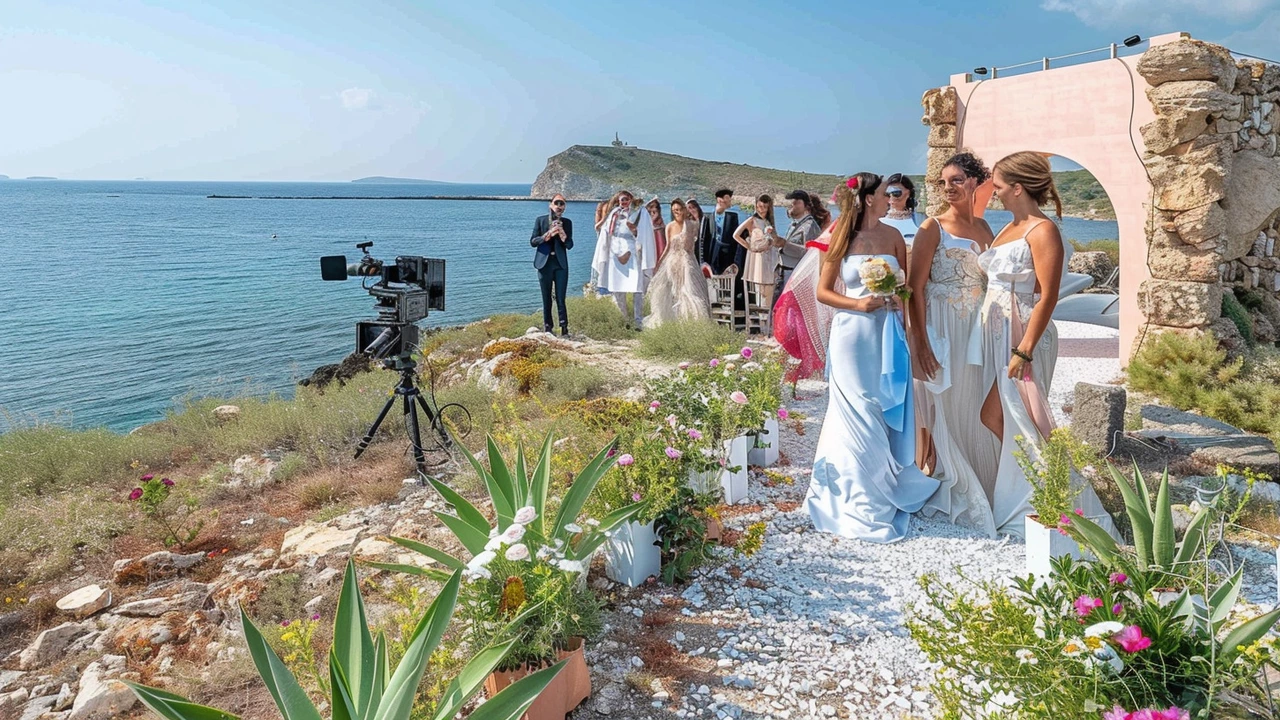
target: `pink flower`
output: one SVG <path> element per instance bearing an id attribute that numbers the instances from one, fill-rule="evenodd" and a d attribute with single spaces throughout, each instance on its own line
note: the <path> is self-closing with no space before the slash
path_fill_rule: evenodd
<path id="1" fill-rule="evenodd" d="M 681 458 L 681 452 L 673 447 L 668 446 L 665 450 L 667 457 L 674 460 Z"/>
<path id="2" fill-rule="evenodd" d="M 669 414 L 665 419 L 668 425 L 674 428 L 678 423 L 678 417 L 674 414 Z"/>
<path id="3" fill-rule="evenodd" d="M 857 176 L 854 176 L 849 178 L 846 182 L 846 186 L 848 189 L 855 190 L 859 187 L 859 180 Z"/>
<path id="4" fill-rule="evenodd" d="M 1126 584 L 1128 579 L 1126 574 L 1119 572 L 1115 572 L 1110 575 L 1109 579 L 1112 584 L 1118 585 L 1122 585 Z"/>
<path id="5" fill-rule="evenodd" d="M 640 493 L 636 492 L 632 494 L 632 498 L 634 502 L 638 502 L 642 500 L 642 497 Z"/>
<path id="6" fill-rule="evenodd" d="M 280 623 L 281 628 L 282 627 L 288 628 L 291 624 L 291 621 L 289 620 L 285 620 Z"/>
<path id="7" fill-rule="evenodd" d="M 319 613 L 315 613 L 309 618 L 313 621 L 318 621 L 321 619 L 321 615 Z"/>
<path id="8" fill-rule="evenodd" d="M 691 365 L 687 362 L 682 362 L 677 366 L 681 370 L 687 370 L 690 366 Z"/>
<path id="9" fill-rule="evenodd" d="M 709 367 L 713 368 L 717 367 L 720 363 L 719 359 L 714 358 L 709 361 Z"/>
<path id="10" fill-rule="evenodd" d="M 747 403 L 748 399 L 746 395 L 741 391 L 735 391 L 730 394 L 730 399 L 734 402 L 741 405 Z"/>
<path id="11" fill-rule="evenodd" d="M 143 494 L 143 490 L 139 487 L 135 487 L 130 493 L 128 497 L 130 501 L 135 501 L 141 498 Z"/>
<path id="12" fill-rule="evenodd" d="M 701 440 L 703 437 L 702 433 L 695 429 L 691 428 L 687 430 L 688 437 L 693 440 Z"/>
<path id="13" fill-rule="evenodd" d="M 1124 610 L 1123 605 L 1118 602 L 1112 606 L 1111 610 L 1112 614 L 1117 616 L 1123 614 Z"/>
<path id="14" fill-rule="evenodd" d="M 630 454 L 623 454 L 617 459 L 617 464 L 624 467 L 632 465 L 634 462 L 634 457 Z"/>
<path id="15" fill-rule="evenodd" d="M 607 453 L 606 458 L 610 458 L 614 457 L 617 453 L 616 448 L 612 447 L 611 447 Z"/>
<path id="16" fill-rule="evenodd" d="M 175 482 L 168 478 L 163 478 L 161 481 L 163 485 L 169 487 L 173 487 L 175 484 Z"/>
<path id="17" fill-rule="evenodd" d="M 784 420 L 788 419 L 790 413 L 784 408 L 779 408 L 777 411 L 777 415 L 779 419 Z"/>
<path id="18" fill-rule="evenodd" d="M 1073 512 L 1078 516 L 1083 517 L 1084 513 L 1082 509 L 1080 508 L 1076 508 Z"/>
<path id="19" fill-rule="evenodd" d="M 1128 714 L 1124 709 L 1119 706 L 1114 706 L 1112 710 L 1104 713 L 1103 720 L 1128 720 Z"/>
<path id="20" fill-rule="evenodd" d="M 661 403 L 655 400 L 649 404 L 649 408 L 650 412 L 654 412 L 661 407 Z"/>
<path id="21" fill-rule="evenodd" d="M 1059 524 L 1061 526 L 1069 526 L 1071 521 L 1069 516 L 1065 514 L 1060 515 Z"/>
<path id="22" fill-rule="evenodd" d="M 1074 606 L 1078 616 L 1082 618 L 1087 616 L 1094 610 L 1101 607 L 1103 603 L 1102 599 L 1091 597 L 1087 595 L 1082 595 L 1074 601 Z"/>
<path id="23" fill-rule="evenodd" d="M 151 474 L 146 474 L 140 478 L 141 483 L 142 482 L 147 482 L 153 479 L 155 475 Z"/>
<path id="24" fill-rule="evenodd" d="M 1129 653 L 1136 653 L 1151 646 L 1151 639 L 1143 635 L 1142 630 L 1138 625 L 1129 625 L 1120 632 L 1114 635 L 1112 639 L 1118 643 L 1122 649 Z"/>
<path id="25" fill-rule="evenodd" d="M 750 347 L 743 347 L 740 352 L 744 359 L 750 359 L 754 353 Z"/>

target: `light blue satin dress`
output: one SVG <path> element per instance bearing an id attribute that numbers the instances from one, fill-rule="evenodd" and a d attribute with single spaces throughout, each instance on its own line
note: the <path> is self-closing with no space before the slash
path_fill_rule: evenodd
<path id="1" fill-rule="evenodd" d="M 921 472 L 914 463 L 916 424 L 912 405 L 910 357 L 900 313 L 883 309 L 871 313 L 837 310 L 832 323 L 828 348 L 829 402 L 818 442 L 806 507 L 817 530 L 881 544 L 902 539 L 907 534 L 910 514 L 918 511 L 939 487 L 939 482 Z M 848 298 L 870 297 L 859 276 L 860 265 L 870 257 L 881 257 L 896 269 L 899 265 L 893 255 L 849 255 L 842 261 L 841 272 Z"/>

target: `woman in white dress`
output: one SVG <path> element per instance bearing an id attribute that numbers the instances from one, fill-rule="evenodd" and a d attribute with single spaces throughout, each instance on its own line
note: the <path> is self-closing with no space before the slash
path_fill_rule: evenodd
<path id="1" fill-rule="evenodd" d="M 962 152 L 951 157 L 941 172 L 938 189 L 949 205 L 944 212 L 923 222 L 917 231 L 908 278 L 912 289 L 910 334 L 913 340 L 917 419 L 920 425 L 919 444 L 927 446 L 932 476 L 942 483 L 922 511 L 927 515 L 944 515 L 953 523 L 976 529 L 992 537 L 996 536 L 990 488 L 982 485 L 981 478 L 994 479 L 999 447 L 995 437 L 974 418 L 974 410 L 980 408 L 990 386 L 983 384 L 983 368 L 969 363 L 969 345 L 985 292 L 986 278 L 978 259 L 994 239 L 989 225 L 974 210 L 977 188 L 989 179 L 989 171 L 972 153 Z"/>
<path id="2" fill-rule="evenodd" d="M 914 465 L 915 426 L 911 395 L 910 356 L 896 298 L 877 295 L 865 288 L 859 272 L 864 262 L 877 257 L 899 273 L 906 260 L 906 246 L 899 232 L 879 221 L 888 207 L 881 176 L 860 172 L 839 190 L 840 216 L 823 259 L 817 300 L 836 309 L 828 341 L 829 401 L 818 442 L 806 507 L 817 530 L 874 542 L 892 542 L 906 537 L 910 514 L 919 510 L 939 484 Z M 839 278 L 847 288 L 842 294 L 834 289 Z"/>
<path id="3" fill-rule="evenodd" d="M 918 228 L 916 221 L 917 200 L 915 195 L 913 182 L 906 174 L 894 173 L 886 179 L 886 193 L 889 199 L 889 209 L 882 221 L 898 230 L 902 235 L 910 253 Z"/>
<path id="4" fill-rule="evenodd" d="M 593 266 L 601 279 L 600 284 L 611 293 L 624 318 L 628 317 L 627 296 L 631 297 L 634 326 L 638 330 L 642 325 L 643 295 L 648 277 L 652 274 L 657 257 L 653 228 L 648 216 L 632 209 L 633 197 L 629 191 L 621 191 L 615 196 L 616 206 L 602 219 Z"/>
<path id="5" fill-rule="evenodd" d="M 740 245 L 747 249 L 743 278 L 744 282 L 752 282 L 759 284 L 761 296 L 771 302 L 777 280 L 777 275 L 780 259 L 780 249 L 785 239 L 776 234 L 772 196 L 763 193 L 755 200 L 755 214 L 734 231 L 734 240 Z"/>
<path id="6" fill-rule="evenodd" d="M 707 283 L 696 260 L 695 247 L 699 228 L 690 217 L 683 200 L 675 199 L 670 204 L 672 220 L 666 227 L 667 246 L 659 261 L 648 290 L 650 313 L 644 320 L 645 328 L 652 328 L 671 320 L 691 318 L 710 319 L 710 305 Z"/>

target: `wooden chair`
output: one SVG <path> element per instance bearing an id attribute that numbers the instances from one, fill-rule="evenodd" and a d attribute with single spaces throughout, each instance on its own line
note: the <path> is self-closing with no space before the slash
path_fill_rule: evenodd
<path id="1" fill-rule="evenodd" d="M 736 273 L 729 272 L 724 274 L 711 276 L 707 279 L 712 319 L 718 323 L 733 328 L 738 324 L 740 320 L 745 320 L 744 313 L 735 309 L 734 298 L 734 288 L 736 277 Z"/>
<path id="2" fill-rule="evenodd" d="M 771 315 L 774 286 L 745 280 L 745 325 L 748 334 L 771 335 Z"/>

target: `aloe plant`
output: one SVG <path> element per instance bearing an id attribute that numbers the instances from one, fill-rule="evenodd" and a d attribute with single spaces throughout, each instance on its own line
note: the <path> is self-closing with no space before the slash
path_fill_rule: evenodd
<path id="1" fill-rule="evenodd" d="M 1198 630 L 1212 638 L 1216 638 L 1226 622 L 1238 598 L 1242 581 L 1243 567 L 1216 589 L 1206 601 L 1200 596 L 1192 595 L 1189 589 L 1184 589 L 1176 601 L 1176 613 L 1189 619 Z M 1225 662 L 1230 662 L 1241 648 L 1248 648 L 1267 634 L 1280 618 L 1280 607 L 1268 613 L 1252 619 L 1233 629 L 1220 643 L 1217 655 Z"/>
<path id="2" fill-rule="evenodd" d="M 1135 462 L 1133 484 L 1113 465 L 1107 466 L 1124 499 L 1127 514 L 1130 520 L 1138 568 L 1150 568 L 1172 573 L 1194 560 L 1202 545 L 1209 516 L 1208 509 L 1203 508 L 1194 515 L 1183 534 L 1181 542 L 1176 542 L 1173 522 L 1168 470 L 1164 471 L 1153 506 L 1145 480 Z M 1114 563 L 1119 556 L 1119 547 L 1111 536 L 1099 526 L 1086 518 L 1073 517 L 1070 525 L 1078 531 L 1077 536 L 1100 559 Z"/>
<path id="3" fill-rule="evenodd" d="M 396 668 L 390 668 L 387 639 L 381 632 L 374 638 L 369 629 L 353 563 L 348 561 L 335 619 L 334 641 L 329 654 L 331 696 L 328 700 L 332 720 L 409 720 L 418 688 L 432 654 L 451 621 L 461 581 L 461 572 L 455 571 L 416 626 L 403 659 Z M 251 656 L 284 720 L 321 720 L 321 714 L 293 675 L 242 609 L 242 625 Z M 512 642 L 486 648 L 471 659 L 445 690 L 431 720 L 453 719 L 510 650 Z M 562 668 L 561 663 L 530 674 L 495 695 L 469 715 L 470 720 L 514 720 L 522 715 Z M 126 682 L 145 706 L 167 720 L 237 720 L 236 716 L 159 689 Z"/>
<path id="4" fill-rule="evenodd" d="M 612 444 L 602 448 L 572 481 L 553 518 L 548 518 L 548 495 L 551 484 L 553 435 L 547 434 L 532 472 L 528 471 L 523 445 L 518 447 L 514 467 L 508 465 L 492 437 L 487 442 L 489 470 L 463 446 L 462 451 L 487 488 L 497 522 L 492 526 L 481 510 L 443 482 L 430 478 L 431 485 L 453 509 L 453 513 L 435 512 L 436 517 L 451 530 L 463 547 L 473 556 L 480 554 L 490 541 L 492 529 L 501 533 L 517 522 L 517 515 L 523 508 L 532 508 L 532 518 L 520 524 L 525 528 L 524 543 L 534 548 L 560 541 L 564 542 L 564 556 L 570 560 L 584 560 L 605 541 L 608 531 L 633 517 L 645 507 L 643 501 L 623 507 L 600 519 L 597 527 L 578 528 L 574 524 L 595 487 L 616 460 L 611 455 Z M 410 539 L 392 536 L 389 540 L 440 563 L 446 570 L 403 564 L 369 562 L 372 567 L 440 579 L 466 566 L 462 560 L 444 551 Z"/>

